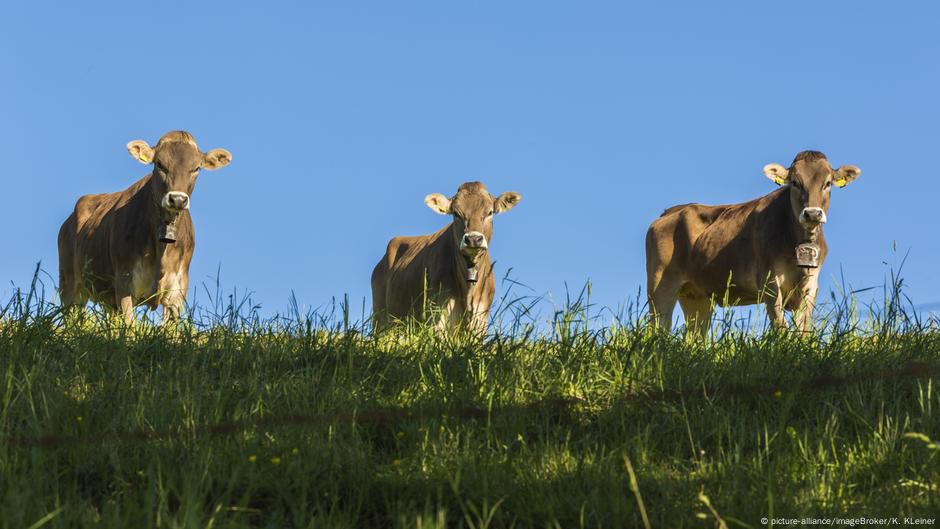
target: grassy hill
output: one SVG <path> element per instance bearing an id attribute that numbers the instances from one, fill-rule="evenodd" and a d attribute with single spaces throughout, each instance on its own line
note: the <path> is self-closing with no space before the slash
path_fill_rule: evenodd
<path id="1" fill-rule="evenodd" d="M 0 521 L 2 527 L 643 527 L 645 513 L 652 527 L 762 527 L 761 518 L 842 517 L 936 517 L 940 509 L 940 370 L 940 332 L 893 309 L 862 325 L 848 317 L 823 326 L 819 334 L 720 332 L 704 343 L 655 332 L 641 322 L 590 330 L 575 312 L 561 312 L 543 332 L 524 325 L 483 337 L 442 335 L 415 325 L 376 339 L 346 324 L 306 319 L 262 321 L 220 317 L 211 324 L 168 330 L 148 324 L 127 327 L 91 314 L 65 325 L 54 307 L 21 298 L 7 307 L 0 322 Z"/>

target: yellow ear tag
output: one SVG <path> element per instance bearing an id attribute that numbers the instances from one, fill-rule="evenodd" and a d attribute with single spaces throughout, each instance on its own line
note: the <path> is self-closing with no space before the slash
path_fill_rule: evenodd
<path id="1" fill-rule="evenodd" d="M 776 177 L 772 180 L 778 185 L 782 185 L 786 182 L 786 178 Z"/>
<path id="2" fill-rule="evenodd" d="M 141 154 L 139 158 L 142 162 L 147 163 L 149 163 L 151 160 L 147 155 L 143 154 Z"/>
<path id="3" fill-rule="evenodd" d="M 833 181 L 833 182 L 837 187 L 841 188 L 845 187 L 848 183 L 848 179 L 838 179 Z"/>

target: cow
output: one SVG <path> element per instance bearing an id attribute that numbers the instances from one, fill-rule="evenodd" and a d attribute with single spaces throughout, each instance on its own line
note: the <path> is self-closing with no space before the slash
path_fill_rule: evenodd
<path id="1" fill-rule="evenodd" d="M 214 149 L 206 153 L 200 151 L 192 135 L 181 130 L 166 133 L 153 148 L 144 140 L 133 140 L 126 145 L 130 155 L 142 164 L 153 165 L 153 171 L 121 192 L 85 195 L 79 198 L 72 212 L 61 227 L 58 236 L 60 298 L 64 309 L 85 305 L 89 300 L 122 314 L 127 323 L 133 322 L 134 305 L 146 304 L 152 311 L 162 304 L 164 324 L 178 319 L 188 289 L 188 273 L 195 246 L 194 229 L 190 214 L 191 197 L 200 169 L 214 170 L 228 165 L 233 157 L 226 149 Z"/>
<path id="2" fill-rule="evenodd" d="M 426 195 L 425 204 L 439 214 L 452 216 L 453 221 L 435 233 L 427 235 L 393 237 L 388 244 L 386 253 L 374 268 L 371 278 L 375 330 L 381 330 L 394 320 L 402 320 L 411 317 L 427 320 L 436 315 L 435 324 L 440 331 L 462 327 L 482 332 L 486 330 L 488 316 L 495 292 L 495 283 L 489 249 L 492 240 L 494 215 L 512 209 L 522 198 L 517 192 L 505 192 L 495 199 L 479 181 L 461 184 L 452 199 L 438 193 Z"/>
<path id="3" fill-rule="evenodd" d="M 694 335 L 704 335 L 710 326 L 714 306 L 766 304 L 769 318 L 776 328 L 786 328 L 785 310 L 793 311 L 796 327 L 805 333 L 811 329 L 820 269 L 827 255 L 827 246 L 822 229 L 827 220 L 832 185 L 843 187 L 859 177 L 861 171 L 857 166 L 845 165 L 833 170 L 823 152 L 803 151 L 796 156 L 789 168 L 772 162 L 762 169 L 768 178 L 781 187 L 764 196 L 744 203 L 715 206 L 696 204 L 679 205 L 668 209 L 650 225 L 646 235 L 647 283 L 651 314 L 658 325 L 668 331 L 671 327 L 674 307 L 677 299 L 685 316 L 687 331 Z"/>

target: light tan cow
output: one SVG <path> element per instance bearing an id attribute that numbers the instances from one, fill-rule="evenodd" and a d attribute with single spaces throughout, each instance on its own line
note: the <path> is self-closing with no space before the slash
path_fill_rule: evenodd
<path id="1" fill-rule="evenodd" d="M 764 196 L 745 203 L 717 206 L 690 204 L 671 207 L 650 225 L 646 238 L 648 292 L 652 314 L 663 328 L 670 329 L 674 307 L 677 299 L 685 315 L 687 327 L 694 334 L 704 334 L 709 327 L 714 306 L 741 305 L 765 303 L 772 323 L 778 327 L 786 327 L 784 310 L 794 311 L 797 327 L 805 332 L 811 328 L 820 268 L 827 254 L 827 246 L 821 227 L 826 223 L 832 185 L 843 187 L 858 177 L 861 171 L 857 166 L 845 165 L 834 171 L 823 153 L 804 150 L 796 156 L 788 170 L 777 163 L 764 166 L 764 175 L 782 187 Z"/>
<path id="2" fill-rule="evenodd" d="M 164 306 L 164 323 L 178 318 L 188 287 L 188 272 L 195 245 L 193 225 L 189 211 L 191 195 L 200 169 L 217 169 L 231 163 L 231 154 L 225 149 L 215 149 L 205 154 L 199 150 L 193 137 L 188 132 L 176 131 L 165 134 L 152 149 L 146 141 L 136 140 L 126 144 L 130 155 L 143 164 L 153 164 L 154 170 L 121 192 L 81 196 L 73 212 L 63 224 L 58 234 L 60 293 L 63 307 L 83 306 L 89 299 L 113 310 L 119 310 L 129 323 L 133 318 L 133 306 L 144 303 L 152 309 Z"/>
<path id="3" fill-rule="evenodd" d="M 374 321 L 377 330 L 387 326 L 391 320 L 401 320 L 408 317 L 429 318 L 437 310 L 439 328 L 446 329 L 465 324 L 476 330 L 485 330 L 495 291 L 495 282 L 488 248 L 492 239 L 494 214 L 508 211 L 522 199 L 518 193 L 506 192 L 494 199 L 480 182 L 469 182 L 461 185 L 456 195 L 449 199 L 438 193 L 428 195 L 424 201 L 434 212 L 453 216 L 453 222 L 431 235 L 394 237 L 388 244 L 386 253 L 373 270 L 371 282 L 372 286 Z"/>

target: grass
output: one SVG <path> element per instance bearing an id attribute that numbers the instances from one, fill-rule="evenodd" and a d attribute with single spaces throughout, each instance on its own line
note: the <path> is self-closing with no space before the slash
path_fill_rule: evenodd
<path id="1" fill-rule="evenodd" d="M 34 289 L 13 299 L 0 318 L 0 517 L 1 527 L 393 527 L 426 528 L 449 527 L 762 527 L 761 517 L 937 517 L 940 507 L 940 397 L 935 384 L 940 364 L 940 335 L 934 322 L 917 321 L 901 312 L 896 292 L 889 292 L 883 309 L 860 320 L 846 304 L 813 335 L 742 331 L 719 325 L 709 342 L 696 342 L 654 331 L 639 320 L 592 328 L 586 294 L 570 301 L 541 329 L 524 321 L 532 308 L 519 301 L 505 304 L 507 320 L 487 336 L 439 336 L 426 326 L 412 325 L 376 339 L 342 313 L 335 318 L 302 315 L 264 320 L 238 302 L 189 314 L 197 322 L 172 331 L 148 324 L 127 327 L 90 312 L 62 325 L 62 315 Z"/>

